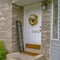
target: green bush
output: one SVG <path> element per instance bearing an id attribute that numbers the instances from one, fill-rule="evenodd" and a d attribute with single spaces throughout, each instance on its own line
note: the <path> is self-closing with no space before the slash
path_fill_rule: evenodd
<path id="1" fill-rule="evenodd" d="M 6 58 L 7 50 L 5 48 L 3 41 L 0 40 L 0 60 L 5 60 Z"/>

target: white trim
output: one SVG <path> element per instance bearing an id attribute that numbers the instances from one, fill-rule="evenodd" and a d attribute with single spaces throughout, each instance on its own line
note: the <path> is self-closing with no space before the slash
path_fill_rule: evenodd
<path id="1" fill-rule="evenodd" d="M 58 1 L 58 40 L 59 38 L 59 0 Z"/>
<path id="2" fill-rule="evenodd" d="M 42 8 L 41 10 L 41 27 L 42 27 Z M 41 45 L 42 43 L 42 32 L 40 32 L 41 34 Z M 42 29 L 42 28 L 41 28 L 41 29 Z"/>
<path id="3" fill-rule="evenodd" d="M 51 13 L 51 40 L 52 38 L 52 33 L 53 35 L 52 31 L 53 25 L 52 27 L 53 23 L 52 25 L 53 19 L 53 4 L 52 2 Z"/>
<path id="4" fill-rule="evenodd" d="M 52 40 L 53 40 L 57 41 L 58 39 L 59 38 L 55 39 L 52 38 Z"/>
<path id="5" fill-rule="evenodd" d="M 50 17 L 51 20 L 50 20 L 50 60 L 51 60 L 52 20 L 54 18 L 52 17 L 53 13 L 52 13 L 53 12 L 53 3 L 51 4 L 51 16 Z M 52 1 L 53 2 L 53 1 Z"/>
<path id="6" fill-rule="evenodd" d="M 53 0 L 52 3 L 52 9 L 51 20 L 51 40 L 59 40 L 59 13 L 58 14 L 58 38 L 56 39 L 53 38 Z M 59 12 L 59 8 L 58 11 Z"/>

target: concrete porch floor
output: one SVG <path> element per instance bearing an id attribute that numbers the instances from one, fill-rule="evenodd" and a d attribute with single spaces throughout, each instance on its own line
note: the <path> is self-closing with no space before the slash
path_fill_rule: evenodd
<path id="1" fill-rule="evenodd" d="M 25 54 L 23 54 L 19 52 L 14 52 L 16 53 L 11 53 L 7 55 L 7 60 L 46 60 L 42 54 L 41 55 L 33 56 Z"/>

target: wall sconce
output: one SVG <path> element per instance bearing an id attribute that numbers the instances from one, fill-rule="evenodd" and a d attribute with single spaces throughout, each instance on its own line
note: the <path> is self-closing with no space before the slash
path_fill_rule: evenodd
<path id="1" fill-rule="evenodd" d="M 42 10 L 47 10 L 48 3 L 47 0 L 42 0 Z"/>

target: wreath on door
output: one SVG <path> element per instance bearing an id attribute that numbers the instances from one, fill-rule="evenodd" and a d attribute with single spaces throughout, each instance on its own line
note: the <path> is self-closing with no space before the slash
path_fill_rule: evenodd
<path id="1" fill-rule="evenodd" d="M 38 20 L 38 16 L 34 14 L 31 14 L 29 17 L 29 24 L 33 26 L 37 24 Z"/>

